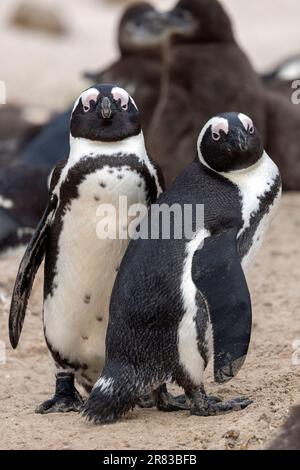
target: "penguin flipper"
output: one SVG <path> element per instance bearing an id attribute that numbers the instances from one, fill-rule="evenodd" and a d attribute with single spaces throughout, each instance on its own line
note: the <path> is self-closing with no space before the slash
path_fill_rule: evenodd
<path id="1" fill-rule="evenodd" d="M 57 196 L 52 194 L 47 207 L 28 245 L 19 267 L 18 273 L 16 279 L 12 297 L 9 318 L 9 335 L 11 344 L 14 349 L 17 347 L 21 333 L 25 316 L 28 301 L 36 273 L 44 257 L 48 229 L 52 215 L 57 205 Z"/>
<path id="2" fill-rule="evenodd" d="M 214 373 L 215 381 L 220 383 L 228 381 L 235 376 L 245 361 L 250 341 L 252 321 L 251 300 L 245 276 L 241 265 L 237 247 L 237 229 L 229 229 L 205 239 L 203 247 L 195 252 L 192 263 L 192 278 L 194 283 L 206 300 L 212 325 L 214 349 Z"/>

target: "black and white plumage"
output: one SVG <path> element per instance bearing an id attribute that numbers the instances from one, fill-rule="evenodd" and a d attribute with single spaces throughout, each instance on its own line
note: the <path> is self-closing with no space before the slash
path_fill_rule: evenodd
<path id="1" fill-rule="evenodd" d="M 119 196 L 126 196 L 128 207 L 136 203 L 149 204 L 157 198 L 161 191 L 157 170 L 149 158 L 146 151 L 137 108 L 133 100 L 124 89 L 111 85 L 99 85 L 85 90 L 75 103 L 70 124 L 71 134 L 71 151 L 68 159 L 57 165 L 52 174 L 48 207 L 26 251 L 18 272 L 12 300 L 9 322 L 11 344 L 15 348 L 19 341 L 27 304 L 35 274 L 45 254 L 45 271 L 43 316 L 45 337 L 57 368 L 55 396 L 38 407 L 38 413 L 77 410 L 83 403 L 74 386 L 74 378 L 89 391 L 100 373 L 104 360 L 104 345 L 110 296 L 117 271 L 128 244 L 128 239 L 105 239 L 97 237 L 97 225 L 101 219 L 96 212 L 100 204 L 109 204 L 119 210 Z M 122 223 L 126 228 L 133 217 L 128 216 Z"/>
<path id="2" fill-rule="evenodd" d="M 106 344 L 106 362 L 102 373 L 85 405 L 84 414 L 95 423 L 112 422 L 134 406 L 139 394 L 152 391 L 160 408 L 161 385 L 167 381 L 174 381 L 185 389 L 193 414 L 210 415 L 246 407 L 251 402 L 244 397 L 224 403 L 206 395 L 203 385 L 203 373 L 209 360 L 213 355 L 215 381 L 224 382 L 235 376 L 245 360 L 251 334 L 251 302 L 244 272 L 253 259 L 275 212 L 280 198 L 281 184 L 278 168 L 263 150 L 261 139 L 250 118 L 243 114 L 227 113 L 213 118 L 204 126 L 198 141 L 198 158 L 178 177 L 172 187 L 159 197 L 157 204 L 171 206 L 176 203 L 183 209 L 185 204 L 204 204 L 204 226 L 194 227 L 195 232 L 193 239 L 175 238 L 176 221 L 171 221 L 170 238 L 132 240 L 122 262 L 112 293 Z M 149 225 L 154 208 L 151 206 L 147 220 Z"/>

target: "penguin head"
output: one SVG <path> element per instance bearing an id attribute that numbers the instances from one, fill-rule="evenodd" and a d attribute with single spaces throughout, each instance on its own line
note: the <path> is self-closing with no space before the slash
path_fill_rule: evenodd
<path id="1" fill-rule="evenodd" d="M 170 11 L 170 15 L 183 15 L 189 13 L 191 18 L 195 21 L 196 26 L 192 35 L 186 37 L 186 41 L 197 42 L 201 41 L 206 42 L 215 42 L 230 41 L 234 40 L 234 36 L 230 19 L 220 3 L 216 0 L 179 0 L 174 9 Z"/>
<path id="2" fill-rule="evenodd" d="M 141 51 L 146 52 L 161 53 L 163 45 L 170 36 L 190 36 L 195 32 L 196 24 L 192 16 L 188 11 L 181 9 L 175 9 L 168 12 L 160 12 L 148 3 L 139 3 L 126 10 L 121 20 L 119 30 L 119 43 L 122 53 L 131 53 Z"/>
<path id="3" fill-rule="evenodd" d="M 128 7 L 125 11 L 120 21 L 118 39 L 119 47 L 123 55 L 127 53 L 135 53 L 149 48 L 148 42 L 145 37 L 148 33 L 145 29 L 145 17 L 155 11 L 155 8 L 150 4 L 146 2 L 140 2 Z"/>
<path id="4" fill-rule="evenodd" d="M 263 155 L 264 151 L 261 137 L 250 118 L 242 113 L 231 112 L 218 115 L 210 120 L 203 128 L 198 139 L 198 153 L 201 163 L 213 170 L 217 172 L 224 173 L 245 170 L 258 162 Z"/>
<path id="5" fill-rule="evenodd" d="M 71 136 L 77 138 L 82 138 L 94 141 L 110 142 L 119 141 L 137 135 L 141 132 L 140 116 L 138 110 L 134 101 L 127 91 L 115 85 L 94 85 L 82 93 L 75 103 L 72 114 L 70 128 Z"/>

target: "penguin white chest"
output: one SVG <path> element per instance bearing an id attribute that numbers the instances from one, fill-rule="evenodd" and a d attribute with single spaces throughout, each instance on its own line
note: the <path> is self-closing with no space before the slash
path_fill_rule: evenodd
<path id="1" fill-rule="evenodd" d="M 240 196 L 243 226 L 238 235 L 239 243 L 246 247 L 246 252 L 243 252 L 242 266 L 245 271 L 253 262 L 263 242 L 264 238 L 273 218 L 277 211 L 281 195 L 279 170 L 273 161 L 272 161 L 265 152 L 259 164 L 247 171 L 230 175 L 226 175 L 238 188 Z"/>
<path id="2" fill-rule="evenodd" d="M 44 304 L 44 318 L 45 332 L 48 342 L 54 350 L 59 352 L 61 357 L 71 363 L 76 363 L 93 370 L 96 375 L 101 368 L 104 356 L 105 336 L 108 318 L 110 296 L 117 271 L 129 241 L 128 239 L 106 239 L 99 237 L 98 227 L 106 211 L 100 211 L 103 215 L 99 216 L 99 208 L 102 203 L 116 211 L 108 211 L 105 215 L 106 224 L 113 226 L 117 222 L 119 195 L 126 196 L 128 205 L 135 203 L 145 203 L 145 189 L 144 182 L 140 175 L 127 167 L 115 168 L 105 167 L 85 177 L 78 187 L 78 197 L 70 200 L 67 205 L 62 220 L 62 225 L 58 241 L 58 252 L 51 294 L 46 297 Z M 128 224 L 130 220 L 127 216 L 123 223 Z"/>

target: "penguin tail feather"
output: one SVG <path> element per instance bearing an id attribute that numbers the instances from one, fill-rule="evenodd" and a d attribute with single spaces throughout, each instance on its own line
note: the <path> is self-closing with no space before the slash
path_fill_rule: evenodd
<path id="1" fill-rule="evenodd" d="M 141 382 L 138 379 L 135 370 L 132 366 L 112 362 L 108 362 L 104 368 L 99 379 L 94 386 L 88 400 L 84 406 L 82 413 L 88 420 L 96 424 L 102 424 L 114 422 L 128 411 L 134 408 L 141 394 L 142 390 Z"/>

